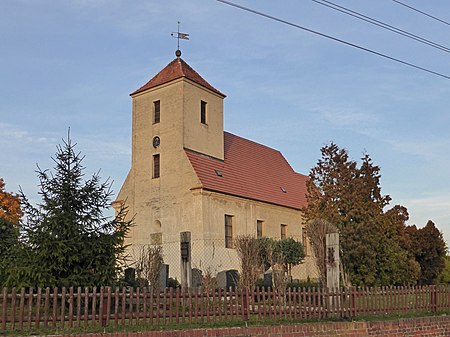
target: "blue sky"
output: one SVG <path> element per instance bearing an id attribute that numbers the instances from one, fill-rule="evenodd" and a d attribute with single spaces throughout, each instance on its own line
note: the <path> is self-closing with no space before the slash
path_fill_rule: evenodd
<path id="1" fill-rule="evenodd" d="M 448 243 L 450 238 L 450 81 L 237 9 L 212 0 L 127 1 L 123 0 L 2 0 L 0 14 L 0 175 L 5 179 L 7 191 L 18 192 L 19 184 L 31 200 L 37 200 L 36 162 L 43 168 L 51 168 L 56 146 L 67 134 L 68 126 L 80 152 L 85 154 L 86 175 L 90 175 L 101 168 L 101 176 L 114 179 L 114 189 L 117 193 L 130 167 L 131 123 L 131 101 L 129 94 L 147 81 L 174 58 L 177 41 L 170 36 L 181 20 L 181 31 L 191 34 L 189 41 L 181 41 L 182 57 L 210 83 L 225 94 L 225 127 L 228 131 L 280 150 L 298 172 L 307 174 L 320 157 L 320 148 L 331 141 L 348 150 L 352 159 L 358 160 L 366 151 L 381 168 L 383 193 L 392 196 L 391 206 L 398 204 L 408 207 L 411 223 L 423 227 L 430 218 L 442 230 Z M 449 54 L 344 15 L 308 0 L 264 1 L 234 0 L 239 4 L 450 76 Z M 339 4 L 450 48 L 450 27 L 407 9 L 391 0 L 334 0 Z M 403 0 L 408 4 L 450 22 L 450 2 L 443 0 L 423 1 Z"/>

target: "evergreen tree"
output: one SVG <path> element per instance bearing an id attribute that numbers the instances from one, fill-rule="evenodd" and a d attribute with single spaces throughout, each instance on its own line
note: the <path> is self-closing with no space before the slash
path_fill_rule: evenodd
<path id="1" fill-rule="evenodd" d="M 26 242 L 31 253 L 31 269 L 28 278 L 33 286 L 90 286 L 111 285 L 116 279 L 124 258 L 125 250 L 124 240 L 133 221 L 125 221 L 126 209 L 122 208 L 114 218 L 107 217 L 102 213 L 110 206 L 112 193 L 109 180 L 102 182 L 98 172 L 89 179 L 84 181 L 84 168 L 82 164 L 83 157 L 74 150 L 75 146 L 68 137 L 68 141 L 63 141 L 63 145 L 58 145 L 56 154 L 54 172 L 38 168 L 37 172 L 39 180 L 41 202 L 34 208 L 22 192 L 22 203 L 27 219 L 25 224 Z"/>
<path id="2" fill-rule="evenodd" d="M 414 244 L 411 249 L 414 253 L 417 261 L 420 265 L 420 271 L 419 284 L 436 284 L 441 273 L 445 267 L 445 259 L 447 248 L 442 233 L 438 230 L 433 222 L 429 220 L 425 227 L 418 229 L 414 226 L 409 227 L 408 231 L 413 238 Z"/>
<path id="3" fill-rule="evenodd" d="M 390 196 L 381 194 L 380 179 L 380 168 L 373 163 L 369 155 L 364 155 L 360 167 L 353 161 L 349 159 L 347 151 L 332 143 L 321 149 L 322 157 L 311 171 L 307 186 L 308 194 L 308 206 L 304 209 L 306 220 L 322 219 L 331 223 L 339 229 L 341 249 L 341 261 L 348 278 L 353 285 L 383 285 L 415 283 L 417 270 L 414 260 L 400 244 L 392 221 L 394 212 L 388 216 L 384 213 L 384 209 L 390 202 Z"/>

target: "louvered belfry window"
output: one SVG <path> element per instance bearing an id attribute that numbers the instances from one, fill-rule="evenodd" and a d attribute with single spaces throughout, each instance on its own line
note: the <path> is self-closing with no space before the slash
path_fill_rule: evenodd
<path id="1" fill-rule="evenodd" d="M 207 124 L 207 102 L 203 101 L 201 101 L 200 119 L 202 124 Z"/>

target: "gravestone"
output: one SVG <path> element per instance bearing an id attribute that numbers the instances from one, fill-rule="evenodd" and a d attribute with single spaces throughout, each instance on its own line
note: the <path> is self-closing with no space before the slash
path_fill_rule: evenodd
<path id="1" fill-rule="evenodd" d="M 133 284 L 136 280 L 135 273 L 136 275 L 135 268 L 133 268 L 129 267 L 124 270 L 124 274 L 125 282 L 129 284 Z"/>
<path id="2" fill-rule="evenodd" d="M 264 288 L 272 288 L 272 272 L 271 270 L 264 272 L 263 280 L 263 284 Z"/>
<path id="3" fill-rule="evenodd" d="M 194 268 L 192 270 L 192 287 L 198 287 L 202 286 L 203 277 L 202 272 L 200 269 Z"/>
<path id="4" fill-rule="evenodd" d="M 264 273 L 263 284 L 265 288 L 271 287 L 269 288 L 273 288 L 277 285 L 274 285 L 273 278 L 275 277 L 276 280 L 280 280 L 282 277 L 286 277 L 286 282 L 292 282 L 292 276 L 287 275 L 286 276 L 284 271 L 282 270 L 277 270 L 273 271 L 271 267 L 269 270 Z"/>
<path id="5" fill-rule="evenodd" d="M 167 264 L 163 264 L 160 271 L 159 276 L 159 287 L 162 291 L 163 290 L 167 287 L 168 287 L 169 269 L 169 265 Z"/>
<path id="6" fill-rule="evenodd" d="M 217 274 L 217 283 L 218 287 L 224 289 L 235 288 L 238 286 L 239 278 L 239 272 L 236 270 L 224 270 L 226 271 L 222 271 Z"/>

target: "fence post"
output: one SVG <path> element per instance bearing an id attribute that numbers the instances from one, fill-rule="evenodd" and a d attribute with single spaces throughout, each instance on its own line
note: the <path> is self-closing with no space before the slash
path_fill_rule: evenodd
<path id="1" fill-rule="evenodd" d="M 105 289 L 103 286 L 100 288 L 99 311 L 99 318 L 101 322 L 101 326 L 104 327 L 106 326 L 106 320 L 107 314 L 106 316 L 107 310 L 107 301 L 105 301 Z"/>
<path id="2" fill-rule="evenodd" d="M 68 320 L 68 324 L 69 328 L 72 328 L 73 324 L 73 309 L 74 305 L 73 300 L 73 287 L 70 287 L 69 290 L 69 305 Z M 39 290 L 40 292 L 40 287 Z M 39 307 L 39 304 L 38 305 Z"/>
<path id="3" fill-rule="evenodd" d="M 357 313 L 357 299 L 356 301 L 357 295 L 357 291 L 356 287 L 351 287 L 351 307 L 350 311 L 352 315 L 351 319 L 352 318 L 353 319 L 356 317 Z"/>
<path id="4" fill-rule="evenodd" d="M 430 288 L 431 306 L 431 310 L 434 314 L 437 310 L 437 295 L 436 286 L 432 285 L 434 286 L 429 286 Z"/>
<path id="5" fill-rule="evenodd" d="M 35 326 L 38 330 L 40 326 L 40 320 L 41 320 L 40 316 L 42 293 L 42 289 L 39 287 L 38 289 L 36 303 L 36 307 L 35 322 Z"/>
<path id="6" fill-rule="evenodd" d="M 30 287 L 28 295 L 28 302 L 27 327 L 29 333 L 31 330 L 32 323 L 33 307 L 33 287 Z"/>
<path id="7" fill-rule="evenodd" d="M 2 297 L 2 330 L 5 331 L 6 331 L 6 326 L 7 308 L 7 288 L 5 287 L 3 288 Z"/>
<path id="8" fill-rule="evenodd" d="M 243 306 L 243 310 L 242 312 L 244 321 L 248 321 L 249 319 L 249 292 L 248 287 L 245 287 L 245 288 L 242 294 L 243 298 L 243 302 L 242 300 Z"/>
<path id="9" fill-rule="evenodd" d="M 11 307 L 10 312 L 11 310 L 10 322 L 12 330 L 16 329 L 15 328 L 15 320 L 16 302 L 16 288 L 14 287 L 12 288 L 11 299 Z"/>

